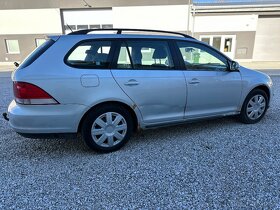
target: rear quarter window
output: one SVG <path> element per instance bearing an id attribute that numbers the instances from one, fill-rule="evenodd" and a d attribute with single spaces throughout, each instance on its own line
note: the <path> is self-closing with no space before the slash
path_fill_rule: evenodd
<path id="1" fill-rule="evenodd" d="M 91 40 L 89 41 L 84 41 L 76 46 L 66 55 L 65 59 L 65 63 L 70 66 L 72 67 L 79 68 L 102 69 L 106 69 L 108 68 L 110 63 L 109 56 L 109 55 L 111 51 L 112 42 L 111 41 Z"/>
<path id="2" fill-rule="evenodd" d="M 28 56 L 26 58 L 19 67 L 18 69 L 22 69 L 25 68 L 30 65 L 37 59 L 52 46 L 55 42 L 54 40 L 50 39 L 46 41 L 43 44 L 38 47 Z"/>

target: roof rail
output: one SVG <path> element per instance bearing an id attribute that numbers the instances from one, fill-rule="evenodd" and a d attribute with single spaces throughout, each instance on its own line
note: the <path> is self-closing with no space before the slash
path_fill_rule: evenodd
<path id="1" fill-rule="evenodd" d="M 141 29 L 135 29 L 117 28 L 113 28 L 109 29 L 105 28 L 107 29 L 88 29 L 75 31 L 68 34 L 69 35 L 84 35 L 90 33 L 88 32 L 101 31 L 117 31 L 117 34 L 122 34 L 123 31 L 131 31 L 148 32 L 165 33 L 179 35 L 184 37 L 187 38 L 195 39 L 194 37 L 187 35 L 183 33 L 169 31 L 159 30 Z"/>

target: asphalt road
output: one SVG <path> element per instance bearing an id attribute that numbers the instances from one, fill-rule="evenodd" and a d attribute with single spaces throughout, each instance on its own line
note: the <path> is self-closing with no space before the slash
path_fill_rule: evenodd
<path id="1" fill-rule="evenodd" d="M 275 91 L 274 100 L 266 116 L 260 123 L 253 125 L 245 125 L 240 123 L 233 117 L 146 131 L 135 135 L 124 148 L 119 151 L 108 154 L 98 154 L 89 150 L 81 141 L 74 137 L 70 137 L 47 139 L 26 139 L 17 135 L 8 125 L 6 121 L 0 118 L 0 209 L 136 209 L 245 209 L 280 209 L 280 203 L 280 104 L 280 77 L 274 77 Z M 0 113 L 4 112 L 12 98 L 12 91 L 10 79 L 2 77 L 0 81 Z"/>

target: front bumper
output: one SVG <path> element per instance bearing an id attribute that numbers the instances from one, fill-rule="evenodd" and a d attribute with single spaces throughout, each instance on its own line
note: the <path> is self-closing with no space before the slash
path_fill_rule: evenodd
<path id="1" fill-rule="evenodd" d="M 79 123 L 82 117 L 85 110 L 87 106 L 74 104 L 66 105 L 58 104 L 60 105 L 22 105 L 18 104 L 13 100 L 8 107 L 8 113 L 9 123 L 12 128 L 17 132 L 22 133 L 34 134 L 41 133 L 73 133 L 77 132 Z"/>

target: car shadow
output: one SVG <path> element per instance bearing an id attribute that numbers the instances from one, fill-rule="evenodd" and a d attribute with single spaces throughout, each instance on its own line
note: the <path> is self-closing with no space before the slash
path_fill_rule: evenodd
<path id="1" fill-rule="evenodd" d="M 236 127 L 247 126 L 238 122 L 236 115 L 222 118 L 200 121 L 178 125 L 146 130 L 135 133 L 126 145 L 118 151 L 113 153 L 129 153 L 133 151 L 141 149 L 144 147 L 151 147 L 158 146 L 159 142 L 163 144 L 170 141 L 175 138 L 185 138 L 188 136 L 199 134 L 201 132 L 217 132 Z M 72 155 L 95 156 L 105 155 L 106 153 L 95 152 L 88 148 L 84 143 L 80 135 L 72 134 L 66 134 L 38 135 L 33 138 L 25 138 L 16 133 L 9 128 L 3 130 L 3 135 L 6 136 L 12 135 L 16 139 L 18 147 L 16 148 L 18 156 L 22 154 L 32 157 L 44 154 L 58 156 Z"/>

